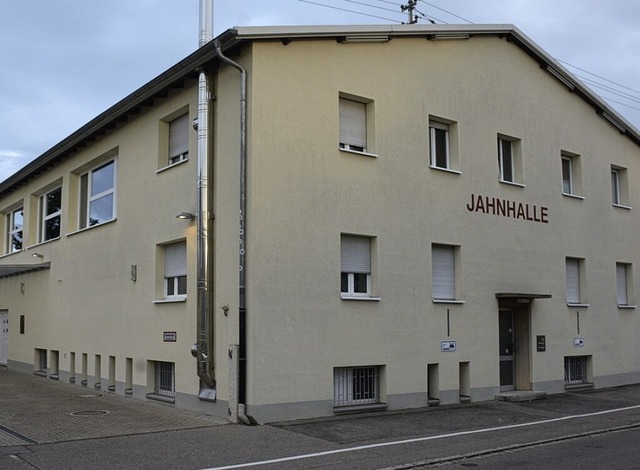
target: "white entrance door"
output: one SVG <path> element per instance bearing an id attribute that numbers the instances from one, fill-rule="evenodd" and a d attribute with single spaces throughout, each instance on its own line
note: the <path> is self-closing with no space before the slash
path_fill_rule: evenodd
<path id="1" fill-rule="evenodd" d="M 8 310 L 0 310 L 0 364 L 7 365 L 8 357 L 8 333 L 9 329 L 8 320 Z"/>

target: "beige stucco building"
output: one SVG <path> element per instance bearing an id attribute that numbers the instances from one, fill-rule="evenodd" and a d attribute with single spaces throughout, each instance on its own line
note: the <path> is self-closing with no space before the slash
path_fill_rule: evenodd
<path id="1" fill-rule="evenodd" d="M 636 305 L 640 192 L 640 133 L 514 26 L 401 26 L 237 28 L 226 32 L 108 110 L 0 184 L 2 251 L 0 258 L 0 362 L 12 368 L 97 389 L 244 420 L 246 414 L 261 422 L 380 408 L 395 409 L 491 399 L 508 390 L 556 393 L 572 387 L 601 387 L 640 382 L 640 320 Z"/>

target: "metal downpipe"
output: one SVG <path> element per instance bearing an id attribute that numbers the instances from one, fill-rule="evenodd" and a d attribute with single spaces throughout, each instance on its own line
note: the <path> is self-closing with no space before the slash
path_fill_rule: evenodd
<path id="1" fill-rule="evenodd" d="M 241 76 L 240 91 L 240 133 L 240 203 L 239 226 L 239 351 L 239 362 L 240 366 L 239 375 L 238 402 L 238 418 L 245 424 L 255 424 L 255 420 L 245 414 L 246 376 L 246 257 L 246 176 L 247 150 L 247 73 L 244 67 L 225 56 L 222 52 L 220 42 L 215 43 L 217 57 L 223 62 L 238 70 Z"/>

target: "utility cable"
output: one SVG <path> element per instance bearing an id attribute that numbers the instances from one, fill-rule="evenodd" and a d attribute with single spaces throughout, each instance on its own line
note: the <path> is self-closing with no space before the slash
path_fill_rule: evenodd
<path id="1" fill-rule="evenodd" d="M 341 11 L 380 19 L 394 23 L 398 23 L 399 21 L 395 19 L 392 19 L 375 15 L 365 13 L 333 6 L 308 0 L 296 0 L 300 2 L 311 4 Z"/>
<path id="2" fill-rule="evenodd" d="M 419 0 L 419 1 L 450 15 L 464 21 L 468 23 L 473 24 L 473 22 L 467 19 L 457 15 L 451 12 L 437 6 L 431 3 L 427 2 L 423 0 Z M 440 21 L 442 20 L 437 20 Z"/>

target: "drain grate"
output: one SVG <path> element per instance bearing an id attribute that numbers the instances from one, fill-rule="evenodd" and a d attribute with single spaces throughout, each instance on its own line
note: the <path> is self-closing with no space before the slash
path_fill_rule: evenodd
<path id="1" fill-rule="evenodd" d="M 75 398 L 95 398 L 100 397 L 103 395 L 101 394 L 78 394 L 80 395 L 75 395 Z"/>
<path id="2" fill-rule="evenodd" d="M 71 416 L 98 416 L 107 415 L 111 412 L 104 410 L 86 410 L 82 411 L 79 411 L 70 413 Z"/>

